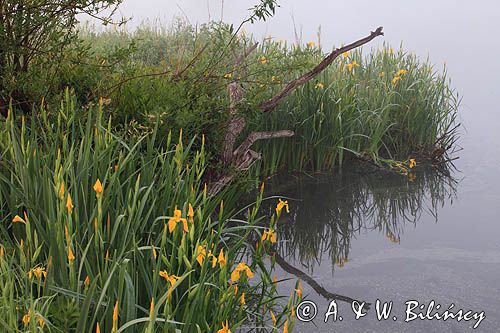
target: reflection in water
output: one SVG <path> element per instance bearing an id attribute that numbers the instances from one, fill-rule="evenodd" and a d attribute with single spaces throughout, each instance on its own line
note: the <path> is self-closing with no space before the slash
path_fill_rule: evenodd
<path id="1" fill-rule="evenodd" d="M 319 182 L 301 179 L 292 185 L 294 190 L 273 189 L 281 195 L 290 198 L 297 198 L 297 201 L 289 199 L 291 214 L 283 214 L 280 220 L 277 251 L 277 262 L 285 271 L 302 279 L 325 298 L 352 301 L 349 297 L 333 294 L 326 291 L 307 274 L 313 274 L 316 265 L 327 264 L 323 260 L 329 260 L 333 269 L 348 264 L 351 239 L 363 232 L 378 232 L 389 241 L 396 243 L 404 242 L 404 228 L 410 224 L 416 226 L 422 214 L 430 214 L 437 222 L 439 208 L 446 204 L 452 204 L 456 194 L 457 181 L 441 172 L 431 169 L 421 170 L 409 177 L 388 173 L 380 174 L 380 172 L 367 174 L 365 170 L 351 170 Z"/>

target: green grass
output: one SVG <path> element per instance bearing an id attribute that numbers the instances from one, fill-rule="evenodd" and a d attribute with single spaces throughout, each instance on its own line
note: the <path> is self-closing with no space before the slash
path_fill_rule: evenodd
<path id="1" fill-rule="evenodd" d="M 231 329 L 244 325 L 252 327 L 268 325 L 269 313 L 262 313 L 262 307 L 273 308 L 279 317 L 278 328 L 290 315 L 290 307 L 297 297 L 291 298 L 285 307 L 277 305 L 278 296 L 270 275 L 273 267 L 263 265 L 269 245 L 263 244 L 256 250 L 248 241 L 269 223 L 256 217 L 262 197 L 258 197 L 255 204 L 250 206 L 247 220 L 236 219 L 238 212 L 234 204 L 241 193 L 233 188 L 215 198 L 207 198 L 202 179 L 206 168 L 203 142 L 197 152 L 191 148 L 196 138 L 185 144 L 181 135 L 167 135 L 166 143 L 159 148 L 154 144 L 159 135 L 156 130 L 134 142 L 112 131 L 110 122 L 103 119 L 102 106 L 90 109 L 84 114 L 76 108 L 69 92 L 58 110 L 38 110 L 40 116 L 18 124 L 10 117 L 0 124 L 0 202 L 1 207 L 0 240 L 0 326 L 2 331 L 36 331 L 43 325 L 45 331 L 82 332 L 95 331 L 98 323 L 102 332 L 171 332 L 175 329 L 185 332 L 216 332 L 227 319 Z M 239 281 L 231 283 L 231 274 L 239 262 L 246 262 L 255 276 L 250 280 L 243 272 Z M 179 208 L 178 224 L 171 220 Z M 172 285 L 165 277 L 177 276 Z M 243 292 L 246 303 L 240 304 Z M 113 320 L 115 305 L 118 317 Z M 193 206 L 192 220 L 188 215 Z M 171 232 L 169 223 L 175 227 Z"/>

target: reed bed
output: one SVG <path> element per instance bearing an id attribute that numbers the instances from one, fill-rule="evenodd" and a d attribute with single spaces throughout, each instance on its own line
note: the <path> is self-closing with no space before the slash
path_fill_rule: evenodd
<path id="1" fill-rule="evenodd" d="M 214 23 L 195 28 L 180 22 L 169 28 L 144 25 L 132 33 L 118 30 L 97 34 L 88 29 L 82 33 L 99 59 L 113 58 L 113 50 L 120 46 L 133 45 L 133 50 L 119 72 L 166 73 L 161 76 L 151 76 L 125 82 L 110 96 L 114 119 L 134 118 L 142 126 L 151 129 L 159 118 L 162 130 L 182 127 L 191 135 L 205 133 L 208 140 L 207 151 L 210 158 L 220 155 L 221 139 L 224 135 L 228 114 L 227 84 L 236 78 L 245 90 L 245 101 L 239 108 L 249 124 L 246 132 L 254 131 L 290 129 L 295 131 L 295 137 L 261 142 L 256 150 L 262 153 L 262 162 L 253 169 L 257 178 L 292 171 L 330 171 L 354 156 L 369 159 L 379 165 L 393 167 L 398 163 L 408 166 L 410 159 L 428 157 L 453 145 L 458 137 L 457 115 L 460 99 L 452 88 L 445 69 L 438 71 L 430 62 L 400 48 L 395 50 L 387 44 L 379 49 L 359 49 L 338 58 L 315 79 L 297 89 L 272 112 L 263 114 L 258 111 L 258 105 L 275 94 L 287 83 L 318 64 L 328 51 L 314 42 L 294 43 L 267 38 L 259 42 L 259 47 L 246 60 L 243 73 L 233 73 L 234 55 L 242 52 L 256 41 L 242 32 L 235 36 L 228 25 Z M 114 78 L 119 82 L 121 76 L 115 73 Z"/>
<path id="2" fill-rule="evenodd" d="M 254 129 L 265 130 L 292 129 L 296 134 L 293 138 L 260 143 L 259 150 L 263 155 L 260 171 L 266 176 L 286 171 L 327 171 L 342 166 L 345 160 L 354 157 L 368 159 L 380 165 L 391 166 L 395 163 L 405 164 L 407 171 L 410 159 L 428 157 L 435 149 L 448 149 L 457 139 L 457 114 L 459 98 L 451 88 L 445 70 L 441 73 L 436 72 L 430 63 L 420 61 L 416 55 L 387 47 L 365 54 L 360 50 L 345 54 L 322 73 L 319 77 L 298 89 L 273 112 L 258 116 L 254 124 Z M 319 61 L 322 51 L 306 49 L 298 52 L 305 52 Z"/>
<path id="3" fill-rule="evenodd" d="M 300 298 L 296 293 L 279 304 L 271 267 L 262 265 L 271 243 L 263 241 L 258 248 L 247 240 L 270 227 L 269 221 L 261 221 L 256 215 L 262 198 L 261 194 L 254 205 L 249 206 L 246 220 L 236 219 L 237 210 L 234 204 L 241 192 L 233 188 L 214 198 L 207 198 L 203 177 L 206 167 L 203 138 L 194 138 L 185 145 L 182 132 L 177 135 L 168 134 L 160 148 L 154 143 L 160 134 L 156 130 L 134 142 L 112 131 L 110 120 L 103 119 L 103 103 L 85 113 L 76 108 L 69 91 L 58 110 L 39 109 L 39 116 L 15 121 L 11 116 L 0 124 L 0 212 L 0 330 L 10 332 L 41 331 L 64 332 L 227 332 L 242 326 L 267 328 L 271 331 L 285 325 L 291 329 L 294 323 L 289 310 Z M 194 151 L 191 146 L 195 140 L 200 140 L 200 150 Z M 269 320 L 271 308 L 277 321 Z"/>

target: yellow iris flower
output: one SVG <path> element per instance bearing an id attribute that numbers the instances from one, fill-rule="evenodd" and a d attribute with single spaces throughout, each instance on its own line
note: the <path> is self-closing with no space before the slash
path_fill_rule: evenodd
<path id="1" fill-rule="evenodd" d="M 203 261 L 206 256 L 206 250 L 203 246 L 199 245 L 198 248 L 198 254 L 196 258 L 196 259 L 201 266 L 203 263 Z"/>
<path id="2" fill-rule="evenodd" d="M 409 161 L 409 165 L 410 169 L 414 168 L 417 164 L 416 160 L 414 159 L 410 159 Z"/>
<path id="3" fill-rule="evenodd" d="M 347 64 L 348 71 L 350 72 L 352 71 L 354 67 L 359 67 L 360 65 L 355 61 L 350 62 L 352 63 Z"/>
<path id="4" fill-rule="evenodd" d="M 101 183 L 99 179 L 97 179 L 93 187 L 93 188 L 96 193 L 96 197 L 99 198 L 102 196 L 103 188 Z"/>
<path id="5" fill-rule="evenodd" d="M 264 231 L 262 235 L 262 241 L 268 240 L 272 243 L 276 243 L 277 239 L 277 237 L 275 231 L 272 229 L 268 229 Z"/>
<path id="6" fill-rule="evenodd" d="M 395 85 L 396 85 L 399 80 L 401 80 L 401 76 L 395 76 L 392 81 L 392 84 Z"/>
<path id="7" fill-rule="evenodd" d="M 188 218 L 190 222 L 194 222 L 194 210 L 191 204 L 189 204 L 188 207 Z"/>
<path id="8" fill-rule="evenodd" d="M 72 201 L 71 196 L 68 192 L 68 196 L 66 202 L 66 207 L 69 215 L 70 213 L 71 215 L 71 212 L 74 207 Z"/>
<path id="9" fill-rule="evenodd" d="M 32 276 L 34 275 L 36 278 L 41 279 L 42 276 L 45 277 L 47 276 L 47 272 L 46 272 L 44 267 L 40 266 L 39 266 L 32 269 L 28 272 L 28 277 L 31 279 Z"/>
<path id="10" fill-rule="evenodd" d="M 284 201 L 280 199 L 276 207 L 276 213 L 279 214 L 283 208 L 286 208 L 286 212 L 289 213 L 289 210 L 288 201 Z"/>
<path id="11" fill-rule="evenodd" d="M 231 281 L 234 282 L 238 281 L 240 278 L 240 273 L 244 272 L 248 279 L 254 278 L 253 277 L 254 275 L 248 266 L 243 262 L 242 262 L 237 265 L 237 266 L 233 271 L 231 274 Z"/>
<path id="12" fill-rule="evenodd" d="M 12 222 L 14 223 L 18 223 L 18 222 L 26 224 L 26 221 L 18 215 L 17 215 L 13 218 Z"/>
<path id="13" fill-rule="evenodd" d="M 222 328 L 218 330 L 218 332 L 216 333 L 231 333 L 231 329 L 230 331 L 229 327 L 227 319 L 224 325 L 224 321 L 222 324 Z"/>
<path id="14" fill-rule="evenodd" d="M 224 253 L 223 249 L 221 249 L 218 257 L 218 261 L 221 268 L 225 266 L 227 263 L 227 256 L 224 255 Z"/>
<path id="15" fill-rule="evenodd" d="M 74 255 L 71 247 L 69 245 L 68 247 L 68 260 L 70 264 L 75 260 L 75 256 Z"/>
<path id="16" fill-rule="evenodd" d="M 174 275 L 170 275 L 164 270 L 159 272 L 159 275 L 169 282 L 172 287 L 177 281 L 180 277 Z"/>
<path id="17" fill-rule="evenodd" d="M 315 89 L 322 89 L 324 88 L 324 84 L 320 82 L 319 82 L 315 85 Z"/>
<path id="18" fill-rule="evenodd" d="M 187 221 L 185 218 L 182 218 L 182 213 L 179 209 L 175 209 L 174 212 L 174 216 L 170 218 L 168 224 L 169 232 L 171 233 L 174 231 L 177 224 L 178 223 L 182 222 L 183 226 L 183 231 L 187 233 L 188 232 L 188 228 Z"/>

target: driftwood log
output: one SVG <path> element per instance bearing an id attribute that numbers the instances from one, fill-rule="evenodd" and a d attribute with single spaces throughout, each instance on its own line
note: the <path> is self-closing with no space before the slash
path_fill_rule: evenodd
<path id="1" fill-rule="evenodd" d="M 209 191 L 210 196 L 215 195 L 231 182 L 237 174 L 248 169 L 254 161 L 260 159 L 262 155 L 250 149 L 257 140 L 288 137 L 292 137 L 295 133 L 291 130 L 285 129 L 277 131 L 267 132 L 253 132 L 248 135 L 236 149 L 235 146 L 239 136 L 246 127 L 246 121 L 244 116 L 239 113 L 239 107 L 244 99 L 244 92 L 238 78 L 244 76 L 244 66 L 241 65 L 245 60 L 257 47 L 258 42 L 246 50 L 239 56 L 235 58 L 233 69 L 233 79 L 228 86 L 228 93 L 230 102 L 229 109 L 229 120 L 226 127 L 226 131 L 223 142 L 223 154 L 224 171 L 211 184 Z M 361 39 L 340 48 L 336 48 L 311 70 L 298 78 L 290 82 L 277 94 L 270 99 L 259 106 L 261 112 L 272 112 L 282 100 L 297 88 L 313 79 L 325 69 L 341 54 L 361 46 L 371 41 L 377 37 L 383 35 L 382 27 L 379 27 L 369 35 Z"/>

